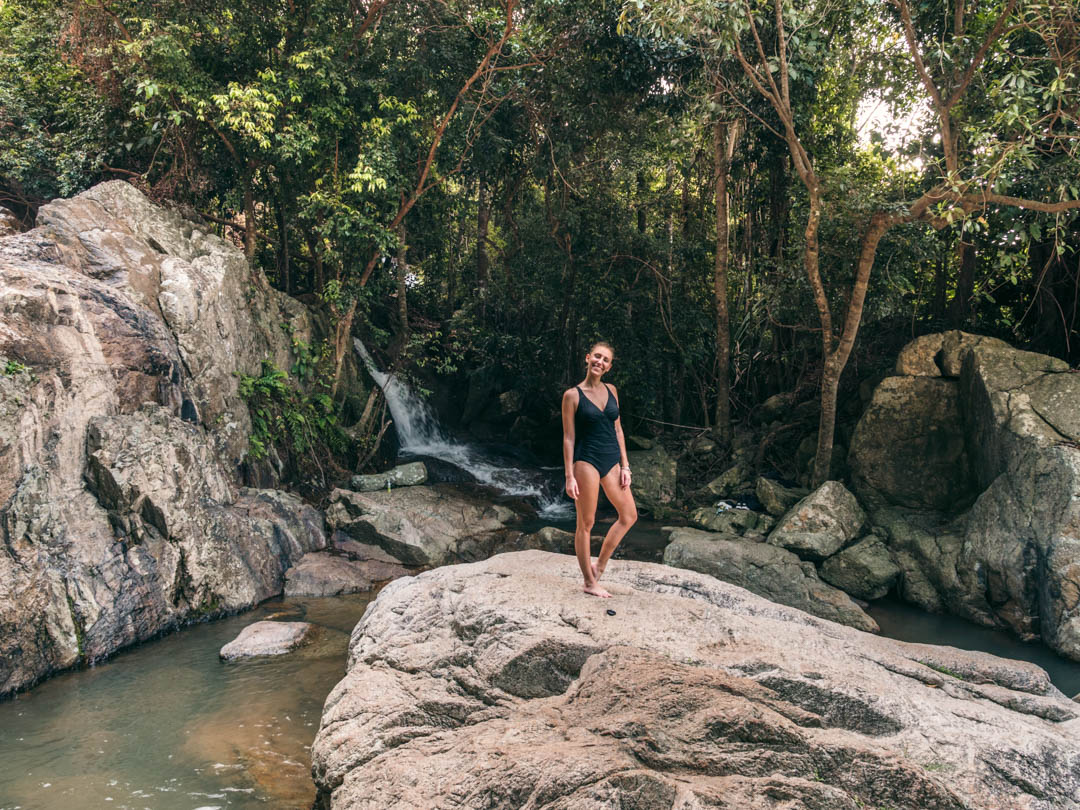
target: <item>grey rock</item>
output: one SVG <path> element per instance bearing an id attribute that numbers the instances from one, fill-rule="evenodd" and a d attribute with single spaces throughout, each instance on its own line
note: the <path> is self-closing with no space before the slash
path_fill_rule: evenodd
<path id="1" fill-rule="evenodd" d="M 422 485 L 427 482 L 427 470 L 422 460 L 396 466 L 387 472 L 365 475 L 353 475 L 350 481 L 351 489 L 362 492 L 375 491 L 394 487 Z"/>
<path id="2" fill-rule="evenodd" d="M 924 376 L 888 377 L 879 384 L 854 433 L 848 460 L 856 493 L 869 503 L 902 505 L 917 508 L 950 509 L 971 500 L 974 493 L 959 401 L 960 390 L 958 381 Z"/>
<path id="3" fill-rule="evenodd" d="M 755 494 L 770 515 L 779 517 L 783 515 L 800 500 L 809 494 L 809 490 L 798 488 L 791 488 L 785 487 L 777 482 L 764 477 L 758 477 L 755 486 Z"/>
<path id="4" fill-rule="evenodd" d="M 717 444 L 706 436 L 702 435 L 697 437 L 690 442 L 688 449 L 691 454 L 696 456 L 705 455 L 709 455 L 716 451 Z"/>
<path id="5" fill-rule="evenodd" d="M 536 550 L 575 555 L 575 535 L 571 532 L 548 526 L 532 534 L 524 536 L 519 542 L 514 544 L 513 550 Z M 593 555 L 598 554 L 604 539 L 604 535 L 590 535 L 590 550 Z"/>
<path id="6" fill-rule="evenodd" d="M 654 441 L 645 437 L 632 435 L 626 438 L 629 449 L 636 450 L 651 450 L 654 446 Z"/>
<path id="7" fill-rule="evenodd" d="M 0 206 L 0 238 L 18 233 L 22 231 L 20 220 L 10 209 Z"/>
<path id="8" fill-rule="evenodd" d="M 874 600 L 885 596 L 902 572 L 892 558 L 888 549 L 879 537 L 872 535 L 826 559 L 820 569 L 820 575 L 823 580 L 860 599 Z"/>
<path id="9" fill-rule="evenodd" d="M 1009 345 L 1000 339 L 966 333 L 959 330 L 952 330 L 947 332 L 924 335 L 910 342 L 901 350 L 895 365 L 894 374 L 898 376 L 915 376 L 956 378 L 960 376 L 964 354 L 969 350 L 976 347 L 1000 348 L 1009 349 Z"/>
<path id="10" fill-rule="evenodd" d="M 738 508 L 721 508 L 709 506 L 697 509 L 690 515 L 690 523 L 694 526 L 714 532 L 725 532 L 740 536 L 752 533 L 763 535 L 767 533 L 773 522 L 771 518 L 751 510 Z"/>
<path id="11" fill-rule="evenodd" d="M 945 337 L 944 333 L 935 333 L 917 338 L 903 347 L 896 360 L 894 371 L 895 375 L 906 376 L 942 377 L 942 370 L 938 363 L 941 358 L 942 345 Z"/>
<path id="12" fill-rule="evenodd" d="M 878 625 L 843 592 L 821 581 L 813 564 L 801 561 L 795 554 L 767 544 L 750 542 L 734 536 L 691 529 L 669 529 L 669 545 L 665 548 L 663 560 L 665 564 L 706 574 L 728 583 L 739 586 L 767 599 L 802 610 L 817 616 L 872 632 L 878 632 Z"/>
<path id="13" fill-rule="evenodd" d="M 308 642 L 314 630 L 314 626 L 304 622 L 259 621 L 245 627 L 235 639 L 222 647 L 219 653 L 221 659 L 228 661 L 246 658 L 286 654 Z"/>
<path id="14" fill-rule="evenodd" d="M 958 571 L 959 557 L 963 542 L 963 520 L 951 521 L 936 513 L 891 507 L 875 511 L 873 518 L 877 526 L 885 530 L 888 538 L 887 544 L 893 559 L 901 570 L 900 591 L 904 599 L 931 612 L 947 612 L 950 605 L 958 606 L 964 599 L 965 588 Z M 978 619 L 982 624 L 993 623 L 989 612 L 983 611 Z"/>
<path id="15" fill-rule="evenodd" d="M 376 583 L 388 581 L 410 573 L 403 565 L 372 560 L 364 561 L 351 560 L 325 552 L 306 553 L 293 568 L 286 570 L 285 597 L 325 597 L 366 591 L 372 589 Z"/>
<path id="16" fill-rule="evenodd" d="M 499 411 L 502 416 L 511 416 L 518 413 L 521 409 L 522 405 L 522 397 L 520 392 L 516 391 L 506 391 L 498 395 Z"/>
<path id="17" fill-rule="evenodd" d="M 752 491 L 749 481 L 752 473 L 750 467 L 743 463 L 737 463 L 726 470 L 719 476 L 708 482 L 703 488 L 704 492 L 716 497 L 727 497 L 732 495 L 741 494 Z"/>
<path id="18" fill-rule="evenodd" d="M 767 601 L 702 574 L 642 563 L 614 563 L 604 579 L 615 598 L 602 604 L 582 594 L 575 560 L 536 551 L 501 555 L 481 563 L 439 569 L 387 585 L 353 632 L 347 673 L 327 698 L 311 758 L 322 807 L 409 810 L 422 807 L 672 808 L 851 810 L 886 806 L 896 810 L 1068 810 L 1080 804 L 1080 753 L 1075 704 L 1056 691 L 1039 668 L 982 654 L 892 641 L 833 624 Z"/>
<path id="19" fill-rule="evenodd" d="M 794 398 L 792 394 L 785 392 L 769 396 L 758 408 L 758 414 L 762 422 L 769 422 L 781 417 L 788 412 L 794 402 Z"/>
<path id="20" fill-rule="evenodd" d="M 390 491 L 362 493 L 338 489 L 333 491 L 326 517 L 331 529 L 340 531 L 361 542 L 376 544 L 407 565 L 435 566 L 458 560 L 469 542 L 501 533 L 514 514 L 505 507 L 469 497 L 450 486 L 439 485 L 430 487 L 404 487 Z"/>
<path id="21" fill-rule="evenodd" d="M 983 349 L 995 354 L 1004 351 L 1010 353 L 1015 351 L 1008 343 L 997 338 L 971 334 L 956 329 L 943 334 L 940 364 L 944 375 L 950 377 L 960 377 L 965 359 L 970 350 Z M 1067 370 L 1068 366 L 1062 361 L 1040 356 L 1049 363 L 1052 370 L 1061 371 Z"/>
<path id="22" fill-rule="evenodd" d="M 632 470 L 633 480 L 633 491 L 637 504 L 648 511 L 655 511 L 659 508 L 666 507 L 675 499 L 676 491 L 677 463 L 658 442 L 649 450 L 628 451 L 628 459 Z"/>
<path id="23" fill-rule="evenodd" d="M 285 570 L 305 552 L 326 545 L 321 515 L 291 495 L 243 488 L 238 471 L 245 466 L 251 423 L 234 372 L 257 375 L 265 358 L 286 369 L 292 362 L 290 343 L 278 325 L 288 321 L 299 339 L 311 340 L 311 322 L 303 305 L 270 289 L 263 277 L 249 269 L 242 252 L 177 213 L 156 206 L 129 184 L 110 182 L 40 208 L 37 228 L 0 239 L 0 356 L 26 364 L 29 371 L 0 378 L 0 579 L 0 697 L 62 669 L 98 659 L 191 621 L 244 609 L 282 591 Z"/>
<path id="24" fill-rule="evenodd" d="M 359 561 L 373 561 L 400 565 L 401 561 L 387 553 L 384 549 L 376 545 L 368 543 L 362 543 L 352 539 L 342 532 L 338 531 L 333 533 L 331 537 L 331 547 L 335 553 L 348 559 Z"/>
<path id="25" fill-rule="evenodd" d="M 801 500 L 782 517 L 768 538 L 770 544 L 790 550 L 802 557 L 818 560 L 831 556 L 857 537 L 866 520 L 866 515 L 853 495 L 837 481 L 828 481 Z"/>

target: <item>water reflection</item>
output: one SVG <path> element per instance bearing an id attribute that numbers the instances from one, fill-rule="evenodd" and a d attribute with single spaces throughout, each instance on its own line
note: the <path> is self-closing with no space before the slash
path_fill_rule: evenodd
<path id="1" fill-rule="evenodd" d="M 344 673 L 348 635 L 370 601 L 371 594 L 343 598 L 268 603 L 245 615 L 188 629 L 125 652 L 92 669 L 61 675 L 0 706 L 0 810 L 47 810 L 76 807 L 150 808 L 154 810 L 264 807 L 287 808 L 309 807 L 314 797 L 309 752 L 326 694 Z M 226 664 L 218 660 L 217 651 L 249 623 L 269 617 L 310 621 L 321 628 L 313 644 L 289 655 Z"/>

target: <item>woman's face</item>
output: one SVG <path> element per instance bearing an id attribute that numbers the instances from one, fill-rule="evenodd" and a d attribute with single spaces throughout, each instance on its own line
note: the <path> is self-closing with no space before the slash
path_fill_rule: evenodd
<path id="1" fill-rule="evenodd" d="M 596 375 L 601 376 L 609 370 L 613 361 L 612 353 L 606 347 L 600 346 L 595 346 L 590 351 L 586 358 L 588 370 Z"/>

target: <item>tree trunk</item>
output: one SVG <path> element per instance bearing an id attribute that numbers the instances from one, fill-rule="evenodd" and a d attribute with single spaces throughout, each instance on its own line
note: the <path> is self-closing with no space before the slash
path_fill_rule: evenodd
<path id="1" fill-rule="evenodd" d="M 943 320 L 945 316 L 946 306 L 947 284 L 948 275 L 946 262 L 943 256 L 939 256 L 935 265 L 934 280 L 934 288 L 931 309 L 932 318 L 937 321 Z"/>
<path id="2" fill-rule="evenodd" d="M 278 248 L 277 252 L 278 280 L 281 289 L 287 294 L 292 294 L 291 270 L 290 266 L 289 243 L 287 230 L 288 226 L 288 217 L 286 209 L 286 199 L 284 189 L 279 187 L 277 211 L 278 215 Z"/>
<path id="3" fill-rule="evenodd" d="M 974 245 L 968 242 L 960 241 L 957 246 L 958 265 L 959 265 L 956 289 L 952 302 L 950 315 L 953 328 L 961 328 L 966 325 L 972 314 L 972 301 L 975 275 L 976 259 Z"/>
<path id="4" fill-rule="evenodd" d="M 487 249 L 490 215 L 490 206 L 489 191 L 485 178 L 481 176 L 478 184 L 477 207 L 477 234 L 476 259 L 477 289 L 480 305 L 480 316 L 482 321 L 486 315 L 486 305 L 488 292 L 489 260 Z"/>
<path id="5" fill-rule="evenodd" d="M 636 178 L 637 182 L 637 229 L 639 233 L 644 234 L 647 226 L 646 219 L 645 196 L 647 185 L 645 171 L 638 171 Z"/>
<path id="6" fill-rule="evenodd" d="M 812 486 L 816 488 L 829 479 L 836 418 L 836 410 L 840 379 L 850 356 L 860 325 L 870 275 L 882 235 L 897 221 L 888 215 L 878 212 L 872 216 L 870 224 L 863 235 L 855 278 L 841 334 L 834 350 L 825 352 L 822 376 L 818 441 L 812 477 Z"/>
<path id="7" fill-rule="evenodd" d="M 398 299 L 398 311 L 400 350 L 408 346 L 409 330 L 407 295 L 407 278 L 409 270 L 407 258 L 406 229 L 404 219 L 398 225 L 397 232 L 399 243 L 396 259 L 397 291 Z"/>
<path id="8" fill-rule="evenodd" d="M 244 191 L 244 211 L 245 225 L 244 244 L 245 254 L 249 266 L 254 267 L 257 227 L 255 214 L 256 210 L 254 196 L 254 173 L 253 171 L 245 178 Z"/>
<path id="9" fill-rule="evenodd" d="M 738 122 L 717 122 L 714 126 L 714 169 L 716 220 L 716 239 L 713 280 L 717 396 L 714 423 L 718 438 L 725 442 L 731 441 L 730 412 L 730 320 L 728 302 L 728 275 L 730 253 L 728 178 L 732 156 L 739 132 Z"/>

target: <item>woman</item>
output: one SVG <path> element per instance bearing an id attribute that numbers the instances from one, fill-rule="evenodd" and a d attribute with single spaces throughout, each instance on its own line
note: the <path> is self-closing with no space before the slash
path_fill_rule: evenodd
<path id="1" fill-rule="evenodd" d="M 630 490 L 631 475 L 620 418 L 617 392 L 614 386 L 602 383 L 602 377 L 611 367 L 614 355 L 611 346 L 604 342 L 596 342 L 586 356 L 587 375 L 583 382 L 565 392 L 562 399 L 563 450 L 567 493 L 575 502 L 577 521 L 575 536 L 575 551 L 584 579 L 584 593 L 606 598 L 612 595 L 597 583 L 618 544 L 637 518 L 636 506 Z M 600 486 L 618 513 L 618 519 L 608 531 L 596 562 L 591 560 L 590 535 L 594 522 Z"/>

